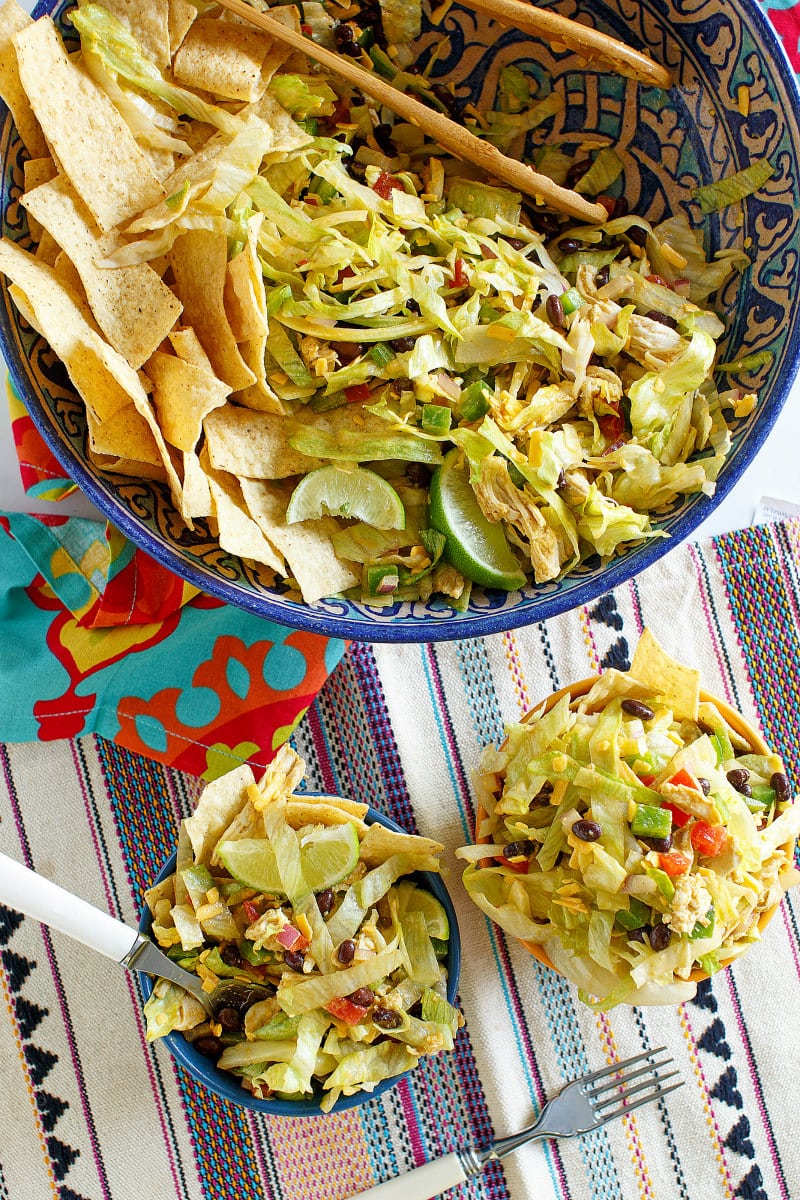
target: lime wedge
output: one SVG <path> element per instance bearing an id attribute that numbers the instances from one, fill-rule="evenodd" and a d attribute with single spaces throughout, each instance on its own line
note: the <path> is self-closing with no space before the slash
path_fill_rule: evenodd
<path id="1" fill-rule="evenodd" d="M 510 591 L 523 587 L 527 581 L 513 553 L 500 524 L 489 521 L 482 511 L 469 481 L 469 470 L 457 449 L 448 453 L 442 465 L 436 469 L 431 480 L 429 518 L 432 526 L 447 538 L 445 554 L 447 560 L 473 582 L 489 587 Z"/>
<path id="2" fill-rule="evenodd" d="M 405 529 L 405 511 L 399 495 L 391 485 L 375 472 L 355 466 L 348 467 L 329 465 L 315 469 L 304 476 L 293 491 L 286 513 L 286 522 L 290 524 L 329 515 L 353 518 L 379 529 Z"/>
<path id="3" fill-rule="evenodd" d="M 445 908 L 438 899 L 425 889 L 417 887 L 410 895 L 406 910 L 408 912 L 421 912 L 424 916 L 427 932 L 431 938 L 446 942 L 449 936 L 449 922 Z"/>
<path id="4" fill-rule="evenodd" d="M 311 831 L 301 842 L 300 852 L 303 874 L 310 891 L 319 892 L 339 882 L 354 870 L 359 858 L 359 841 L 356 827 L 349 823 Z M 226 870 L 239 882 L 260 892 L 276 895 L 285 895 L 273 848 L 267 839 L 240 839 L 225 842 L 220 846 L 219 857 Z"/>

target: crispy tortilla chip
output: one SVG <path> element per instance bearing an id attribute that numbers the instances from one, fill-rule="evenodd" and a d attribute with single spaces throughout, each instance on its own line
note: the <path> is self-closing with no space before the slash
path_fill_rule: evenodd
<path id="1" fill-rule="evenodd" d="M 19 135 L 31 158 L 38 159 L 48 156 L 47 144 L 30 102 L 21 82 L 16 51 L 12 40 L 15 34 L 33 23 L 29 14 L 18 5 L 15 0 L 7 0 L 0 10 L 0 95 L 10 110 Z"/>
<path id="2" fill-rule="evenodd" d="M 57 175 L 57 167 L 50 156 L 26 160 L 23 165 L 24 179 L 24 193 L 28 192 L 53 178 Z M 32 240 L 38 243 L 42 237 L 43 228 L 39 222 L 28 212 L 28 225 Z"/>
<path id="3" fill-rule="evenodd" d="M 103 6 L 124 25 L 128 28 L 140 45 L 146 57 L 150 58 L 161 69 L 168 67 L 171 60 L 171 48 L 169 28 L 169 7 L 168 0 L 103 0 Z"/>
<path id="4" fill-rule="evenodd" d="M 266 296 L 262 271 L 258 256 L 258 234 L 263 222 L 263 214 L 256 214 L 247 221 L 247 241 L 240 253 L 227 264 L 227 275 L 224 294 L 226 311 L 233 334 L 239 343 L 267 336 L 269 329 Z"/>
<path id="5" fill-rule="evenodd" d="M 193 329 L 189 328 L 171 331 L 169 338 L 176 355 L 184 361 L 212 375 L 214 374 L 212 365 Z"/>
<path id="6" fill-rule="evenodd" d="M 261 479 L 276 479 L 304 473 L 322 464 L 322 460 L 301 454 L 290 447 L 288 441 L 292 427 L 285 418 L 269 413 L 253 412 L 229 406 L 209 415 L 204 424 L 211 466 L 237 475 Z"/>
<path id="7" fill-rule="evenodd" d="M 221 835 L 245 804 L 247 787 L 255 782 L 250 765 L 242 764 L 207 785 L 201 794 L 195 812 L 185 822 L 185 827 L 190 839 L 196 861 L 201 864 L 207 863 L 210 855 Z"/>
<path id="8" fill-rule="evenodd" d="M 167 472 L 161 463 L 147 463 L 132 459 L 122 458 L 112 455 L 100 454 L 93 451 L 90 446 L 88 451 L 90 459 L 98 469 L 109 474 L 126 476 L 141 480 L 145 479 L 168 484 Z"/>
<path id="9" fill-rule="evenodd" d="M 359 832 L 359 836 L 363 836 L 369 827 L 363 820 L 338 806 L 338 799 L 328 803 L 294 798 L 287 801 L 285 815 L 288 824 L 296 830 L 311 824 L 329 826 L 347 824 L 353 824 Z"/>
<path id="10" fill-rule="evenodd" d="M 262 810 L 269 805 L 279 801 L 286 800 L 299 785 L 305 775 L 305 763 L 289 743 L 284 743 L 278 750 L 259 781 L 257 789 L 249 794 L 256 809 Z"/>
<path id="11" fill-rule="evenodd" d="M 676 717 L 697 720 L 699 706 L 700 672 L 696 669 L 685 666 L 668 656 L 649 629 L 645 628 L 639 640 L 631 665 L 631 675 L 652 687 L 652 692 L 663 696 L 672 708 Z"/>
<path id="12" fill-rule="evenodd" d="M 176 281 L 175 289 L 184 306 L 184 319 L 195 331 L 214 368 L 215 374 L 234 391 L 253 385 L 255 376 L 242 359 L 224 309 L 223 299 L 227 265 L 227 239 L 225 234 L 204 230 L 195 230 L 183 234 L 176 241 L 170 253 L 170 261 Z"/>
<path id="13" fill-rule="evenodd" d="M 230 99 L 251 102 L 259 98 L 265 89 L 267 81 L 262 78 L 261 65 L 272 46 L 272 38 L 259 30 L 242 24 L 211 19 L 197 19 L 187 32 L 173 61 L 173 73 L 176 80 L 183 85 Z"/>
<path id="14" fill-rule="evenodd" d="M 439 857 L 444 851 L 444 845 L 430 838 L 395 832 L 377 823 L 371 824 L 361 843 L 360 859 L 369 867 L 380 865 L 393 854 L 406 853 Z"/>
<path id="15" fill-rule="evenodd" d="M 97 454 L 157 465 L 163 469 L 162 460 L 150 427 L 131 402 L 103 421 L 98 420 L 90 408 L 86 410 L 91 450 Z"/>
<path id="16" fill-rule="evenodd" d="M 35 251 L 35 257 L 38 261 L 50 266 L 54 266 L 58 258 L 62 253 L 61 248 L 58 244 L 46 230 L 43 230 Z"/>
<path id="17" fill-rule="evenodd" d="M 286 412 L 283 403 L 273 390 L 267 380 L 266 373 L 265 355 L 267 344 L 267 337 L 263 336 L 255 339 L 239 343 L 239 350 L 244 360 L 256 377 L 256 384 L 237 392 L 236 399 L 238 403 L 259 412 L 267 412 L 283 416 Z"/>
<path id="18" fill-rule="evenodd" d="M 71 260 L 63 250 L 59 249 L 58 255 L 53 265 L 54 271 L 58 277 L 74 295 L 90 324 L 94 327 L 95 323 L 88 302 L 82 280 L 76 268 Z"/>
<path id="19" fill-rule="evenodd" d="M 170 46 L 170 57 L 174 56 L 192 24 L 198 14 L 197 8 L 187 0 L 168 0 L 168 26 Z"/>
<path id="20" fill-rule="evenodd" d="M 229 388 L 212 374 L 190 364 L 175 356 L 156 351 L 147 362 L 145 372 L 154 385 L 153 401 L 161 429 L 168 442 L 187 453 L 195 449 L 202 433 L 203 420 L 210 412 L 224 404 L 229 394 Z"/>
<path id="21" fill-rule="evenodd" d="M 206 469 L 213 506 L 213 513 L 218 526 L 218 539 L 221 547 L 231 554 L 263 564 L 283 575 L 283 560 L 263 535 L 258 525 L 250 516 L 244 503 L 238 481 L 231 475 Z M 201 465 L 206 466 L 201 457 Z"/>
<path id="22" fill-rule="evenodd" d="M 335 553 L 331 537 L 338 527 L 334 517 L 325 517 L 288 526 L 284 521 L 290 493 L 280 486 L 263 481 L 240 478 L 243 496 L 249 512 L 263 533 L 285 558 L 291 573 L 297 581 L 305 603 L 312 604 L 324 597 L 336 594 L 356 585 L 361 577 L 358 568 L 339 559 Z"/>
<path id="23" fill-rule="evenodd" d="M 196 454 L 183 452 L 183 478 L 181 512 L 184 519 L 190 522 L 195 518 L 207 517 L 213 515 L 213 505 L 207 476 L 201 467 Z"/>
<path id="24" fill-rule="evenodd" d="M 266 161 L 272 161 L 271 156 L 275 156 L 274 161 L 279 161 L 288 153 L 308 145 L 313 139 L 311 135 L 293 120 L 290 115 L 269 93 L 265 93 L 260 99 L 249 107 L 246 112 L 255 114 L 269 126 L 273 135 L 273 143 Z M 279 10 L 273 9 L 270 14 L 275 20 Z"/>
<path id="25" fill-rule="evenodd" d="M 127 125 L 102 89 L 68 55 L 51 19 L 43 17 L 14 36 L 21 81 L 52 153 L 103 231 L 107 232 L 162 196 L 163 189 Z"/>
<path id="26" fill-rule="evenodd" d="M 57 241 L 73 262 L 79 274 L 95 320 L 110 343 L 135 368 L 140 367 L 167 336 L 181 312 L 180 302 L 148 264 L 115 268 L 97 266 L 118 245 L 114 236 L 102 234 L 85 206 L 66 179 L 60 177 L 49 181 L 22 197 L 23 205 Z"/>

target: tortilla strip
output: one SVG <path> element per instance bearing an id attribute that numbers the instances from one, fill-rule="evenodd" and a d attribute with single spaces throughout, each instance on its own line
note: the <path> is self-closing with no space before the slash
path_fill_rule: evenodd
<path id="1" fill-rule="evenodd" d="M 97 454 L 105 455 L 157 465 L 163 470 L 163 464 L 155 440 L 147 423 L 131 402 L 104 421 L 99 421 L 90 409 L 86 409 L 91 449 Z"/>
<path id="2" fill-rule="evenodd" d="M 265 481 L 240 478 L 242 493 L 249 512 L 271 544 L 275 546 L 285 558 L 292 575 L 297 581 L 305 603 L 312 604 L 323 598 L 343 591 L 358 584 L 361 577 L 359 569 L 337 557 L 330 537 L 338 528 L 335 518 L 329 517 L 289 525 L 285 524 L 285 515 L 290 493 L 289 489 Z"/>
<path id="3" fill-rule="evenodd" d="M 107 232 L 162 196 L 163 189 L 127 125 L 102 89 L 68 55 L 51 19 L 44 17 L 22 29 L 14 38 L 21 81 L 52 153 L 103 231 Z"/>
<path id="4" fill-rule="evenodd" d="M 169 336 L 169 340 L 176 354 L 179 358 L 203 371 L 213 375 L 213 367 L 201 344 L 194 330 L 190 328 L 172 330 Z"/>
<path id="5" fill-rule="evenodd" d="M 283 403 L 273 390 L 267 380 L 266 371 L 265 355 L 267 344 L 267 337 L 263 336 L 256 339 L 240 342 L 239 349 L 244 360 L 256 376 L 256 383 L 250 387 L 238 391 L 236 397 L 238 403 L 256 411 L 276 414 L 282 417 L 286 412 Z"/>
<path id="6" fill-rule="evenodd" d="M 18 5 L 15 0 L 7 0 L 0 10 L 0 95 L 10 110 L 20 138 L 32 159 L 40 159 L 48 156 L 48 148 L 40 126 L 21 82 L 16 51 L 12 40 L 14 35 L 33 23 L 29 14 Z"/>
<path id="7" fill-rule="evenodd" d="M 160 461 L 156 464 L 99 453 L 92 450 L 90 445 L 89 450 L 89 456 L 91 460 L 98 469 L 108 474 L 128 476 L 138 480 L 154 480 L 164 484 L 168 483 L 167 473 Z"/>
<path id="8" fill-rule="evenodd" d="M 233 332 L 239 343 L 267 336 L 269 328 L 265 287 L 258 255 L 258 234 L 263 221 L 263 214 L 256 214 L 247 221 L 247 240 L 243 248 L 227 265 L 227 275 L 224 294 L 226 311 Z"/>
<path id="9" fill-rule="evenodd" d="M 284 574 L 283 561 L 261 532 L 259 527 L 246 510 L 238 481 L 233 476 L 209 469 L 206 453 L 202 452 L 200 461 L 208 479 L 215 518 L 218 526 L 218 537 L 221 548 L 231 554 L 263 564 L 280 574 Z"/>
<path id="10" fill-rule="evenodd" d="M 23 163 L 24 183 L 24 193 L 28 192 L 53 178 L 57 175 L 57 167 L 51 157 L 47 156 L 42 158 L 28 159 Z M 29 212 L 28 217 L 28 227 L 33 241 L 37 243 L 41 240 L 43 230 L 41 225 Z"/>
<path id="11" fill-rule="evenodd" d="M 103 6 L 123 24 L 127 27 L 136 39 L 147 57 L 154 61 L 160 69 L 168 67 L 171 60 L 171 47 L 169 29 L 169 6 L 167 0 L 149 0 L 145 3 L 141 0 L 103 0 Z"/>
<path id="12" fill-rule="evenodd" d="M 156 351 L 147 362 L 145 372 L 154 385 L 153 401 L 162 431 L 167 441 L 185 453 L 193 452 L 200 438 L 203 419 L 214 409 L 224 404 L 229 394 L 229 388 L 213 375 L 186 362 L 175 356 Z"/>
<path id="13" fill-rule="evenodd" d="M 214 368 L 215 374 L 234 391 L 253 385 L 255 376 L 242 359 L 224 309 L 223 298 L 227 264 L 227 238 L 225 234 L 206 230 L 194 230 L 183 234 L 176 241 L 170 253 L 170 261 L 175 278 L 175 290 L 184 307 L 184 319 L 195 331 Z"/>
<path id="14" fill-rule="evenodd" d="M 294 798 L 287 801 L 285 815 L 287 823 L 296 830 L 312 824 L 327 826 L 349 824 L 356 826 L 360 836 L 366 833 L 369 827 L 363 820 L 346 812 L 335 804 Z"/>
<path id="15" fill-rule="evenodd" d="M 197 8 L 186 0 L 168 0 L 168 26 L 171 58 L 176 53 L 193 22 L 198 14 Z"/>
<path id="16" fill-rule="evenodd" d="M 195 518 L 207 517 L 213 515 L 213 503 L 207 476 L 200 465 L 197 455 L 192 452 L 183 452 L 183 479 L 181 513 L 185 520 L 189 523 Z"/>
<path id="17" fill-rule="evenodd" d="M 205 863 L 219 838 L 244 805 L 247 799 L 246 788 L 255 782 L 252 770 L 249 765 L 243 763 L 205 786 L 194 812 L 183 824 L 189 836 L 197 863 Z"/>
<path id="18" fill-rule="evenodd" d="M 321 459 L 309 457 L 294 450 L 287 444 L 292 425 L 284 418 L 270 413 L 253 412 L 231 406 L 210 413 L 204 424 L 210 461 L 213 467 L 236 475 L 262 479 L 274 479 L 305 473 L 323 464 Z"/>
<path id="19" fill-rule="evenodd" d="M 647 626 L 642 632 L 631 663 L 630 674 L 652 688 L 653 693 L 661 696 L 671 706 L 676 717 L 697 720 L 700 685 L 700 672 L 673 659 L 663 649 Z"/>
<path id="20" fill-rule="evenodd" d="M 173 72 L 176 81 L 186 86 L 230 99 L 251 102 L 259 98 L 267 86 L 261 71 L 262 63 L 274 44 L 268 34 L 242 24 L 202 18 L 195 21 L 187 33 L 174 59 Z"/>
<path id="21" fill-rule="evenodd" d="M 113 235 L 102 235 L 87 209 L 66 179 L 60 177 L 44 184 L 22 197 L 23 206 L 57 240 L 74 264 L 79 274 L 95 319 L 111 345 L 135 368 L 140 367 L 154 352 L 171 330 L 181 312 L 180 302 L 147 263 L 127 267 L 111 268 L 96 265 L 117 247 Z"/>

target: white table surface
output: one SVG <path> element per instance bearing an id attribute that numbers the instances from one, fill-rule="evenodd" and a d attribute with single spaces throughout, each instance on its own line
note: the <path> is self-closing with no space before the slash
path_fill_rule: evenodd
<path id="1" fill-rule="evenodd" d="M 751 524 L 756 507 L 763 496 L 800 504 L 800 379 L 795 384 L 779 419 L 755 460 L 730 494 L 692 536 L 694 540 Z M 92 516 L 101 514 L 79 493 L 59 503 L 32 500 L 23 493 L 10 427 L 9 413 L 4 398 L 0 397 L 0 510 Z"/>

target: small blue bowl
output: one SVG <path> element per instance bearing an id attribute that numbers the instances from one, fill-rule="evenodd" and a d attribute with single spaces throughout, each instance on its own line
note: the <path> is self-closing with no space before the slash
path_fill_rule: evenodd
<path id="1" fill-rule="evenodd" d="M 292 1101 L 275 1098 L 258 1099 L 242 1088 L 235 1076 L 216 1067 L 211 1060 L 200 1054 L 182 1034 L 175 1032 L 161 1039 L 175 1058 L 195 1080 L 216 1094 L 247 1109 L 275 1116 L 308 1117 L 325 1115 L 320 1108 L 318 1097 L 302 1101 Z M 445 908 L 450 926 L 449 949 L 447 960 L 447 999 L 455 1004 L 461 967 L 461 944 L 455 911 L 447 891 L 438 874 L 419 872 L 410 877 L 435 896 Z M 330 1111 L 336 1113 L 358 1106 L 385 1093 L 410 1072 L 379 1082 L 372 1091 L 360 1091 L 351 1096 L 341 1096 Z M 370 807 L 364 819 L 368 824 L 376 822 L 395 832 L 407 832 L 391 819 Z M 165 863 L 154 882 L 159 883 L 175 871 L 176 856 L 174 852 Z M 153 918 L 146 908 L 139 922 L 139 931 L 150 936 Z M 154 981 L 150 976 L 139 972 L 146 1001 L 153 991 Z"/>

